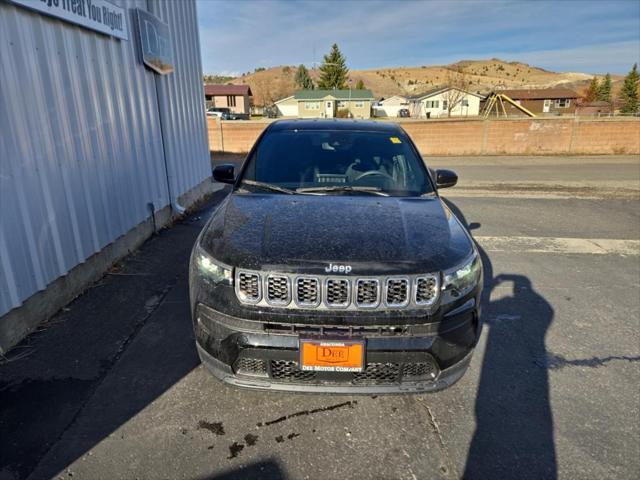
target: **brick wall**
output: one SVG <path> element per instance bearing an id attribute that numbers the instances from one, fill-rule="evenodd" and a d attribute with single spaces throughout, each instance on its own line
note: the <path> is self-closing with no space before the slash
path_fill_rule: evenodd
<path id="1" fill-rule="evenodd" d="M 400 121 L 401 125 L 414 141 L 423 155 L 506 155 L 575 154 L 640 154 L 640 119 L 632 118 L 588 119 L 557 118 L 505 120 L 456 120 Z M 217 152 L 236 153 L 246 153 L 267 125 L 268 121 L 229 121 L 221 122 L 208 118 L 210 150 Z"/>
<path id="2" fill-rule="evenodd" d="M 572 148 L 573 151 L 581 153 L 606 154 L 640 154 L 640 120 L 636 119 L 624 121 L 598 121 L 580 122 L 575 125 Z"/>
<path id="3" fill-rule="evenodd" d="M 444 154 L 449 155 L 474 155 L 481 151 L 483 138 L 483 121 L 460 121 L 447 121 L 403 122 L 402 126 L 412 139 L 423 155 L 440 155 Z"/>
<path id="4" fill-rule="evenodd" d="M 520 154 L 529 155 L 542 154 L 569 153 L 570 148 L 573 119 L 559 119 L 545 120 L 527 119 L 523 120 L 511 120 L 489 121 L 485 122 L 486 134 L 486 139 L 482 153 L 491 155 L 508 154 Z"/>
<path id="5" fill-rule="evenodd" d="M 208 118 L 209 145 L 211 151 L 230 153 L 244 153 L 248 152 L 262 131 L 268 126 L 268 122 L 244 121 L 223 121 L 221 122 L 216 119 Z"/>

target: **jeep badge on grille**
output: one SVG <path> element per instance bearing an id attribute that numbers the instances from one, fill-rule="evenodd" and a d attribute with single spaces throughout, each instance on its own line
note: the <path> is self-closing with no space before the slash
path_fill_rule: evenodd
<path id="1" fill-rule="evenodd" d="M 334 264 L 330 263 L 329 265 L 325 267 L 325 271 L 328 273 L 334 272 L 335 273 L 343 273 L 348 274 L 352 271 L 352 267 L 349 265 L 342 265 Z"/>

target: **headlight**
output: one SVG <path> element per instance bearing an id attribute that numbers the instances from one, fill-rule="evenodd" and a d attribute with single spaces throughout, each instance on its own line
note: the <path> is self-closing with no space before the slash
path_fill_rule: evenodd
<path id="1" fill-rule="evenodd" d="M 449 270 L 443 271 L 444 280 L 443 285 L 444 297 L 443 299 L 444 303 L 452 302 L 456 299 L 469 293 L 477 284 L 480 278 L 481 272 L 481 264 L 479 254 L 474 250 L 473 256 L 461 265 Z"/>
<path id="2" fill-rule="evenodd" d="M 194 260 L 196 268 L 200 276 L 214 283 L 224 283 L 232 286 L 233 280 L 232 269 L 217 262 L 197 244 L 194 254 Z"/>

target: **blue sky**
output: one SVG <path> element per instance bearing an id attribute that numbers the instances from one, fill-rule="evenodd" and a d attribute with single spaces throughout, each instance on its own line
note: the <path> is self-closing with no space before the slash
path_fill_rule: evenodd
<path id="1" fill-rule="evenodd" d="M 555 71 L 576 71 L 590 73 L 626 73 L 634 62 L 640 62 L 640 0 L 602 0 L 592 1 L 570 0 L 550 1 L 468 0 L 433 1 L 423 0 L 401 1 L 358 0 L 354 1 L 228 0 L 198 0 L 198 9 L 203 69 L 208 74 L 238 74 L 262 67 L 305 64 L 311 67 L 336 42 L 345 55 L 350 69 L 444 64 L 466 59 L 499 58 L 510 61 L 517 60 Z"/>

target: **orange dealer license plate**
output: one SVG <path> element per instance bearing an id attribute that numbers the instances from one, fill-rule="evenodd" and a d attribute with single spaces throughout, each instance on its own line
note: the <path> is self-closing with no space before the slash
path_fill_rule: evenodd
<path id="1" fill-rule="evenodd" d="M 364 340 L 310 339 L 304 339 L 300 338 L 300 366 L 302 370 L 309 371 L 352 372 L 359 372 L 363 371 L 365 346 Z"/>

